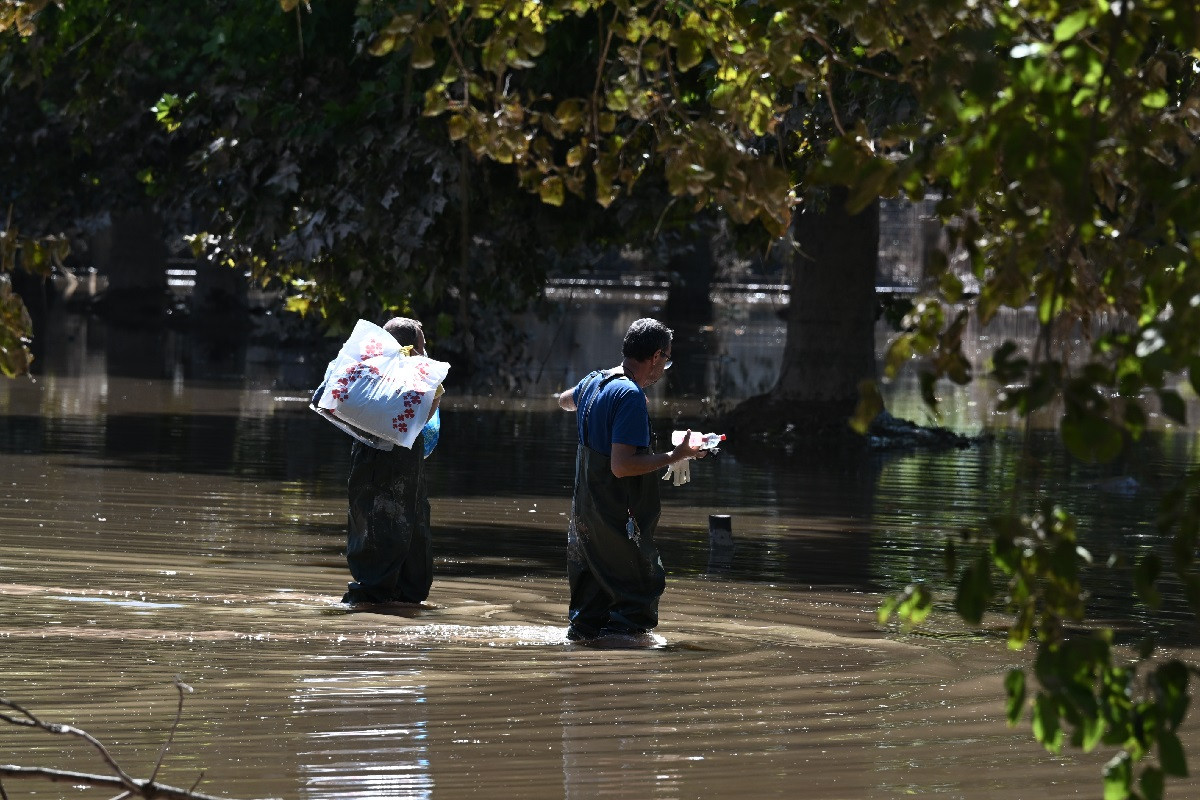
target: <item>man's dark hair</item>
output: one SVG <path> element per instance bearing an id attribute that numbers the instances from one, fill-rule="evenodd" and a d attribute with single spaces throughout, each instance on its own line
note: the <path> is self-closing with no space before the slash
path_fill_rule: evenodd
<path id="1" fill-rule="evenodd" d="M 400 317 L 389 319 L 383 326 L 384 330 L 391 334 L 401 346 L 417 346 L 423 334 L 422 324 L 415 319 Z"/>
<path id="2" fill-rule="evenodd" d="M 660 350 L 667 351 L 672 343 L 673 332 L 659 321 L 651 318 L 642 318 L 633 322 L 626 333 L 623 343 L 622 353 L 624 357 L 632 358 L 638 361 L 644 361 L 650 359 Z"/>

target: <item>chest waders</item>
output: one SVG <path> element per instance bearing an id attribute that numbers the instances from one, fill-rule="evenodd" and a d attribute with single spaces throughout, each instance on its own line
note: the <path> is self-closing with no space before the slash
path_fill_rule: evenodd
<path id="1" fill-rule="evenodd" d="M 567 562 L 570 591 L 569 617 L 571 638 L 590 638 L 604 634 L 637 634 L 654 628 L 658 622 L 658 602 L 665 588 L 665 572 L 653 538 L 660 515 L 660 505 L 657 472 L 620 479 L 612 474 L 610 457 L 587 447 L 587 417 L 591 409 L 591 401 L 583 413 L 583 436 L 577 451 L 574 496 L 568 530 Z M 592 401 L 606 383 L 622 375 L 603 376 L 592 397 Z M 650 448 L 638 448 L 638 453 L 648 453 Z"/>
<path id="2" fill-rule="evenodd" d="M 346 558 L 353 579 L 343 599 L 346 603 L 422 602 L 428 597 L 432 581 L 431 517 L 426 480 L 423 470 L 424 454 L 422 443 L 419 437 L 411 449 L 397 446 L 387 452 L 355 442 L 352 447 L 348 486 L 349 508 Z"/>

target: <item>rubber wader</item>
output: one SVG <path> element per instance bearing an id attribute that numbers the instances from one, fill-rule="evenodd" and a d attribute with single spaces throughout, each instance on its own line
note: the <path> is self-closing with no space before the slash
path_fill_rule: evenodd
<path id="1" fill-rule="evenodd" d="M 586 446 L 587 415 L 591 409 L 591 402 L 583 414 L 584 440 L 578 445 L 574 497 L 568 531 L 568 560 L 570 638 L 581 639 L 610 634 L 638 634 L 654 628 L 658 622 L 658 602 L 665 588 L 665 571 L 653 539 L 660 514 L 660 505 L 657 472 L 620 479 L 612 474 L 611 458 Z M 605 376 L 596 390 L 597 395 L 606 382 L 622 376 L 618 374 Z M 639 453 L 649 452 L 649 448 L 638 448 Z"/>
<path id="2" fill-rule="evenodd" d="M 396 447 L 386 452 L 354 441 L 348 483 L 349 508 L 346 558 L 353 579 L 343 599 L 347 603 L 422 602 L 428 597 L 432 581 L 431 513 L 425 476 L 423 471 L 424 451 L 419 438 L 412 448 Z"/>

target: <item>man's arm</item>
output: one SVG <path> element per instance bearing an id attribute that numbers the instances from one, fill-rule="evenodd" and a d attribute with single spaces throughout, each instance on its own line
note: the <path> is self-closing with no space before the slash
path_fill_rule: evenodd
<path id="1" fill-rule="evenodd" d="M 561 409 L 568 411 L 576 411 L 577 407 L 573 397 L 575 389 L 573 387 L 558 394 L 556 398 Z"/>
<path id="2" fill-rule="evenodd" d="M 699 447 L 693 447 L 689 445 L 691 431 L 688 430 L 681 443 L 668 453 L 657 453 L 637 454 L 637 448 L 632 445 L 613 443 L 610 460 L 611 470 L 615 477 L 629 477 L 643 475 L 666 467 L 671 464 L 690 458 L 702 458 L 708 453 Z"/>

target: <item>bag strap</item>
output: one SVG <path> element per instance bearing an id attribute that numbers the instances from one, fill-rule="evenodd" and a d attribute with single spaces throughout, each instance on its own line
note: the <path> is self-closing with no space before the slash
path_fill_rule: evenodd
<path id="1" fill-rule="evenodd" d="M 597 375 L 597 383 L 581 418 L 583 437 L 583 442 L 586 446 L 590 438 L 588 423 L 592 407 L 600 392 L 605 384 L 617 378 L 626 377 L 623 373 L 607 373 L 600 371 Z"/>

